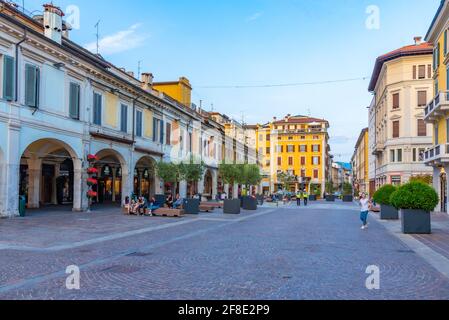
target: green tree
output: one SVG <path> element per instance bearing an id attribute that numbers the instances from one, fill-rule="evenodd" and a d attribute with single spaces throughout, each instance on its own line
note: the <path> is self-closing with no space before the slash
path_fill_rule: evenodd
<path id="1" fill-rule="evenodd" d="M 345 196 L 349 196 L 353 195 L 353 188 L 351 184 L 349 183 L 344 183 L 343 186 L 343 195 Z"/>
<path id="2" fill-rule="evenodd" d="M 188 182 L 193 184 L 201 180 L 202 176 L 203 176 L 205 168 L 204 162 L 196 163 L 191 158 L 190 163 L 181 163 L 178 165 L 180 174 L 180 179 Z M 193 194 L 193 189 L 191 189 L 191 193 L 190 195 L 192 198 Z"/>
<path id="3" fill-rule="evenodd" d="M 259 165 L 254 164 L 246 164 L 242 165 L 238 165 L 238 170 L 240 173 L 238 180 L 239 183 L 245 186 L 247 191 L 251 186 L 256 186 L 261 182 L 262 178 Z"/>
<path id="4" fill-rule="evenodd" d="M 176 164 L 172 163 L 167 163 L 161 161 L 157 163 L 156 168 L 156 172 L 159 178 L 165 182 L 165 183 L 169 183 L 173 184 L 176 188 L 177 183 L 182 180 L 181 179 L 181 175 L 180 166 Z M 174 191 L 173 189 L 172 192 Z"/>
<path id="5" fill-rule="evenodd" d="M 228 184 L 233 186 L 236 182 L 237 184 L 241 174 L 241 173 L 237 165 L 223 163 L 219 165 L 219 173 L 221 176 L 225 184 Z M 232 197 L 232 195 L 229 196 Z"/>
<path id="6" fill-rule="evenodd" d="M 421 182 L 428 185 L 432 185 L 433 183 L 433 179 L 432 175 L 417 175 L 419 176 L 414 176 L 410 178 L 410 182 Z"/>
<path id="7" fill-rule="evenodd" d="M 278 172 L 277 179 L 279 183 L 280 181 L 283 186 L 284 190 L 287 190 L 290 184 L 293 183 L 297 182 L 297 177 L 288 173 L 282 172 L 280 172 L 279 174 Z"/>

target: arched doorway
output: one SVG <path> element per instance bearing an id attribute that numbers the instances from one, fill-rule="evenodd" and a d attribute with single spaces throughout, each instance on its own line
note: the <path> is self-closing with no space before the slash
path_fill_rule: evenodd
<path id="1" fill-rule="evenodd" d="M 98 181 L 98 185 L 93 187 L 93 190 L 97 192 L 97 197 L 92 201 L 96 205 L 121 205 L 123 194 L 123 185 L 126 180 L 126 175 L 123 157 L 116 151 L 111 149 L 106 149 L 97 153 L 98 161 L 94 164 L 98 171 L 98 176 L 96 177 Z"/>
<path id="2" fill-rule="evenodd" d="M 135 167 L 134 174 L 134 194 L 145 197 L 146 199 L 150 199 L 151 197 L 155 195 L 156 186 L 155 185 L 155 164 L 156 164 L 155 160 L 150 157 L 146 156 L 141 158 L 137 163 Z"/>
<path id="3" fill-rule="evenodd" d="M 212 198 L 213 188 L 213 181 L 212 172 L 209 170 L 207 170 L 205 174 L 204 181 L 204 188 L 203 197 L 210 199 Z"/>
<path id="4" fill-rule="evenodd" d="M 441 212 L 447 212 L 447 202 L 448 198 L 447 191 L 447 175 L 446 173 L 442 173 L 440 176 L 440 185 L 441 203 Z"/>
<path id="5" fill-rule="evenodd" d="M 64 206 L 68 209 L 74 209 L 75 188 L 75 165 L 78 172 L 81 168 L 81 162 L 72 148 L 63 142 L 55 139 L 43 139 L 34 142 L 27 147 L 23 153 L 20 160 L 20 167 L 19 194 L 26 197 L 27 205 L 28 209 L 36 209 L 47 206 Z"/>

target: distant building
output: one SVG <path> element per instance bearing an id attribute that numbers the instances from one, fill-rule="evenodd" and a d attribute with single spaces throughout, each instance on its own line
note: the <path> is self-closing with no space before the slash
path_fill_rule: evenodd
<path id="1" fill-rule="evenodd" d="M 361 132 L 356 144 L 354 154 L 352 158 L 353 178 L 354 190 L 358 192 L 370 193 L 369 176 L 369 141 L 368 128 L 364 128 Z"/>

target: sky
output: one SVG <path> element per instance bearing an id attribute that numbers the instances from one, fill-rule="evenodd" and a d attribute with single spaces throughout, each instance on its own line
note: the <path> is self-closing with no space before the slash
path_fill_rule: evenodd
<path id="1" fill-rule="evenodd" d="M 109 62 L 137 73 L 140 60 L 141 71 L 154 73 L 155 81 L 171 81 L 185 75 L 193 85 L 192 101 L 198 105 L 202 102 L 203 109 L 218 111 L 249 124 L 263 124 L 286 115 L 303 115 L 327 119 L 330 123 L 331 151 L 337 161 L 350 161 L 358 137 L 362 129 L 368 126 L 368 110 L 373 96 L 367 90 L 376 58 L 380 55 L 412 43 L 415 36 L 425 36 L 441 0 L 185 0 L 131 0 L 127 1 L 107 0 L 53 0 L 54 4 L 59 6 L 67 13 L 67 18 L 75 27 L 70 35 L 71 39 L 92 51 L 96 51 L 96 24 L 99 20 L 100 52 Z M 20 5 L 24 1 L 27 12 L 41 11 L 44 0 L 18 0 Z M 285 84 L 300 84 L 295 86 L 276 86 Z M 351 79 L 357 80 L 336 82 Z"/>

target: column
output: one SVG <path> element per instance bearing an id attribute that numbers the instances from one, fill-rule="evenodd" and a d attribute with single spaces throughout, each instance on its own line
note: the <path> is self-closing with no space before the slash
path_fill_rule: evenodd
<path id="1" fill-rule="evenodd" d="M 182 198 L 184 199 L 187 198 L 187 182 L 185 181 L 181 181 L 179 184 L 179 190 L 180 188 L 179 192 L 181 197 Z"/>
<path id="2" fill-rule="evenodd" d="M 238 199 L 238 184 L 234 184 L 233 189 L 233 199 Z"/>
<path id="3" fill-rule="evenodd" d="M 5 180 L 2 191 L 4 201 L 3 208 L 0 207 L 0 215 L 10 217 L 16 216 L 20 213 L 18 212 L 19 204 L 19 187 L 20 183 L 19 179 L 20 175 L 20 153 L 19 149 L 20 129 L 20 123 L 11 119 L 8 125 L 6 150 L 4 150 L 4 157 L 5 163 L 2 176 Z"/>
<path id="4" fill-rule="evenodd" d="M 160 195 L 164 193 L 163 190 L 163 181 L 156 175 L 154 179 L 155 184 L 154 188 L 155 192 L 155 194 Z"/>
<path id="5" fill-rule="evenodd" d="M 115 203 L 116 199 L 116 192 L 115 188 L 116 176 L 116 168 L 114 167 L 115 168 L 111 168 L 112 172 L 112 202 Z"/>
<path id="6" fill-rule="evenodd" d="M 86 182 L 87 178 L 87 173 L 85 173 L 87 169 L 83 170 L 82 161 L 78 159 L 74 160 L 73 159 L 74 169 L 73 204 L 73 212 L 79 212 L 86 211 L 88 207 L 88 201 L 85 192 L 87 192 L 87 186 Z M 86 186 L 83 190 L 84 184 Z"/>
<path id="7" fill-rule="evenodd" d="M 212 170 L 212 200 L 216 199 L 217 194 L 218 190 L 218 174 L 217 170 Z"/>
<path id="8" fill-rule="evenodd" d="M 229 189 L 230 185 L 228 184 L 224 184 L 224 192 L 225 192 L 227 197 L 230 198 L 229 191 Z"/>
<path id="9" fill-rule="evenodd" d="M 60 175 L 60 164 L 55 164 L 54 169 L 55 174 L 54 175 L 52 179 L 52 199 L 51 201 L 53 205 L 58 205 L 57 192 L 57 179 Z"/>
<path id="10" fill-rule="evenodd" d="M 28 160 L 28 173 L 29 177 L 28 184 L 28 209 L 36 209 L 40 207 L 40 194 L 41 192 L 40 187 L 42 175 L 42 161 L 35 158 Z"/>

